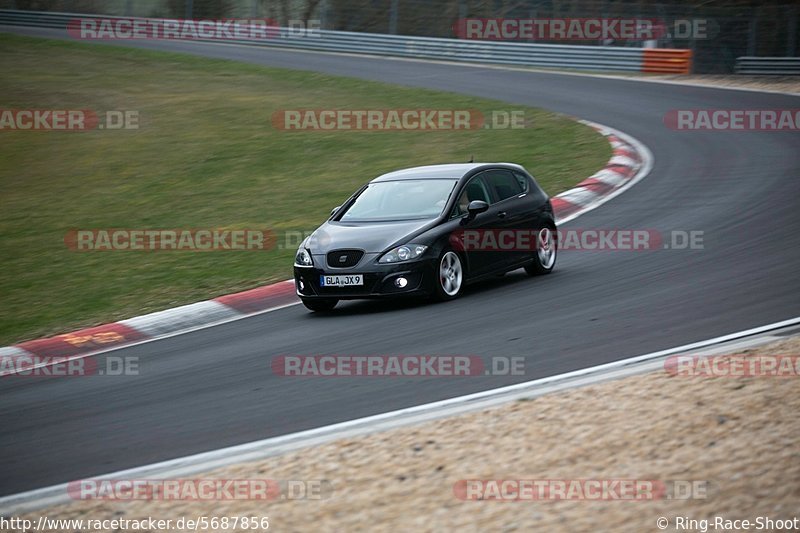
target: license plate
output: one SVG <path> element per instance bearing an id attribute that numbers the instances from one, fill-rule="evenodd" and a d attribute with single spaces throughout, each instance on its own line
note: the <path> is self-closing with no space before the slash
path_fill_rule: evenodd
<path id="1" fill-rule="evenodd" d="M 363 286 L 363 275 L 320 275 L 320 285 L 324 287 L 338 287 L 359 286 Z"/>

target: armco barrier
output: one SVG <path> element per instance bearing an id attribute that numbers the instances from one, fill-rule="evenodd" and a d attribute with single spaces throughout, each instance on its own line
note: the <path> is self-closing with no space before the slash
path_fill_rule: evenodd
<path id="1" fill-rule="evenodd" d="M 644 49 L 643 56 L 642 72 L 649 73 L 662 73 L 685 74 L 691 73 L 692 50 L 670 49 Z"/>
<path id="2" fill-rule="evenodd" d="M 734 71 L 738 74 L 749 75 L 800 75 L 800 57 L 737 57 Z"/>
<path id="3" fill-rule="evenodd" d="M 226 40 L 238 44 L 403 57 L 456 61 L 595 71 L 609 71 L 689 73 L 691 64 L 691 51 L 632 48 L 626 47 L 540 44 L 466 40 L 319 30 L 305 35 L 296 35 L 284 27 L 271 38 L 254 40 Z M 81 18 L 121 19 L 117 17 L 78 14 L 11 10 L 0 10 L 0 25 L 11 25 L 56 28 L 66 28 L 70 20 Z M 214 41 L 209 39 L 198 38 L 199 41 Z"/>

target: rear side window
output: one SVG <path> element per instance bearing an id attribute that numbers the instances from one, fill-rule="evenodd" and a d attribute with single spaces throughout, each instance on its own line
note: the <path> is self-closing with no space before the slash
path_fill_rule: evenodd
<path id="1" fill-rule="evenodd" d="M 529 181 L 526 175 L 516 171 L 514 171 L 514 175 L 519 184 L 522 189 L 522 192 L 527 192 L 529 187 Z"/>
<path id="2" fill-rule="evenodd" d="M 496 201 L 501 201 L 520 194 L 525 190 L 518 179 L 510 171 L 504 170 L 491 170 L 482 174 L 482 176 L 489 187 L 493 192 Z"/>

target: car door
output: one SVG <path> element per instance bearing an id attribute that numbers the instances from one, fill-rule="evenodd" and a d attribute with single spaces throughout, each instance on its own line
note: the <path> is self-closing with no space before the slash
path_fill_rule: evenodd
<path id="1" fill-rule="evenodd" d="M 496 219 L 492 225 L 496 232 L 499 253 L 496 259 L 495 267 L 501 268 L 519 264 L 529 258 L 535 243 L 532 229 L 535 224 L 536 215 L 532 199 L 528 197 L 527 182 L 520 180 L 510 169 L 492 169 L 481 174 L 494 200 L 491 211 Z"/>
<path id="2" fill-rule="evenodd" d="M 461 219 L 460 227 L 455 233 L 460 243 L 459 247 L 463 250 L 466 255 L 470 277 L 476 277 L 491 271 L 498 260 L 498 251 L 492 247 L 484 248 L 483 239 L 484 232 L 492 228 L 498 217 L 492 211 L 491 205 L 494 201 L 489 188 L 480 174 L 471 178 L 461 190 L 455 206 L 451 214 L 451 219 Z M 470 220 L 466 209 L 468 203 L 477 200 L 483 201 L 490 205 L 489 210 L 478 214 L 475 218 Z"/>
<path id="3" fill-rule="evenodd" d="M 520 186 L 509 172 L 506 176 L 514 183 L 496 177 L 501 170 L 490 169 L 482 172 L 471 178 L 463 188 L 455 209 L 455 216 L 466 216 L 465 207 L 467 203 L 476 200 L 482 200 L 489 204 L 489 209 L 483 213 L 478 214 L 475 219 L 465 220 L 462 226 L 464 247 L 468 262 L 471 276 L 479 276 L 496 271 L 513 261 L 512 255 L 520 256 L 522 254 L 504 248 L 498 240 L 501 231 L 520 222 L 515 207 L 497 193 L 506 194 L 508 191 L 502 187 L 512 186 L 512 193 L 521 190 Z"/>

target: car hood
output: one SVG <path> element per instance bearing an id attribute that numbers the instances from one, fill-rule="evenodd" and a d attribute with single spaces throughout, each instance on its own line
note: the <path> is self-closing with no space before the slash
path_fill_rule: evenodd
<path id="1" fill-rule="evenodd" d="M 324 254 L 332 250 L 347 248 L 361 249 L 368 253 L 375 253 L 382 252 L 399 241 L 409 238 L 435 224 L 435 220 L 427 220 L 357 223 L 327 222 L 310 235 L 305 246 L 314 254 Z"/>

